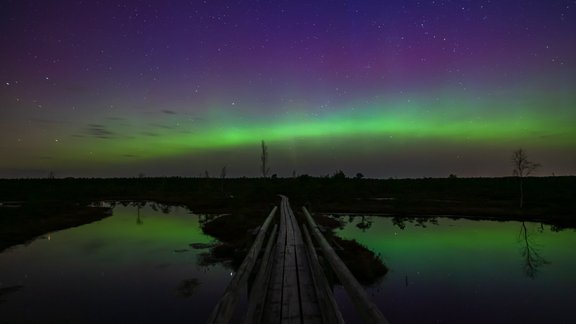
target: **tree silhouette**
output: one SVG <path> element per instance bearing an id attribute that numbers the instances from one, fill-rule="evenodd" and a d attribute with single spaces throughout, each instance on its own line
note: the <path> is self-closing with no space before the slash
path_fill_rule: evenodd
<path id="1" fill-rule="evenodd" d="M 333 179 L 339 179 L 341 180 L 346 179 L 346 175 L 345 174 L 342 170 L 338 170 L 338 171 L 334 173 L 331 177 Z"/>
<path id="2" fill-rule="evenodd" d="M 269 173 L 270 169 L 268 165 L 268 148 L 264 140 L 262 140 L 261 143 L 261 173 L 263 178 L 267 178 Z"/>
<path id="3" fill-rule="evenodd" d="M 523 179 L 528 176 L 538 168 L 542 165 L 529 161 L 526 152 L 521 148 L 513 152 L 512 158 L 513 168 L 513 175 L 519 178 L 520 192 L 520 199 L 519 203 L 521 208 L 523 208 L 524 202 Z"/>

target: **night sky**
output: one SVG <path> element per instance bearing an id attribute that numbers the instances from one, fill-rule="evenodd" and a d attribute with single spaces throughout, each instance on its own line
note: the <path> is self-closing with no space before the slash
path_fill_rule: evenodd
<path id="1" fill-rule="evenodd" d="M 452 173 L 461 176 L 511 176 L 511 152 L 524 147 L 530 159 L 543 165 L 536 175 L 576 175 L 576 1 L 513 0 L 483 1 L 87 1 L 1 0 L 0 5 L 0 177 L 46 177 L 52 171 L 57 177 L 74 176 L 198 176 L 207 171 L 216 177 L 225 165 L 229 176 L 259 176 L 260 141 L 267 141 L 272 172 L 284 177 L 296 174 L 325 175 L 341 169 L 349 176 L 361 171 L 366 177 L 445 177 Z"/>

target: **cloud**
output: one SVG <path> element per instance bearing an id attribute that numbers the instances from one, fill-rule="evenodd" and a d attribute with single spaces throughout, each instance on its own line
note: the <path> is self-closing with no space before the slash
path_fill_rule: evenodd
<path id="1" fill-rule="evenodd" d="M 148 124 L 152 127 L 166 129 L 173 129 L 177 127 L 162 124 L 154 123 L 152 123 Z"/>
<path id="2" fill-rule="evenodd" d="M 32 158 L 42 160 L 50 160 L 54 158 L 52 156 L 44 155 L 35 155 L 33 156 L 32 157 Z"/>
<path id="3" fill-rule="evenodd" d="M 88 126 L 85 132 L 86 135 L 102 139 L 110 139 L 118 137 L 117 134 L 107 129 L 105 125 L 99 124 L 88 124 Z"/>
<path id="4" fill-rule="evenodd" d="M 65 123 L 62 121 L 54 120 L 50 119 L 38 118 L 29 118 L 29 121 L 36 123 L 47 125 L 53 125 Z"/>
<path id="5" fill-rule="evenodd" d="M 120 117 L 106 117 L 105 119 L 112 121 L 128 121 L 124 118 Z"/>
<path id="6" fill-rule="evenodd" d="M 564 132 L 566 133 L 536 133 L 535 135 L 542 139 L 559 139 L 570 135 L 569 134 L 569 133 Z"/>

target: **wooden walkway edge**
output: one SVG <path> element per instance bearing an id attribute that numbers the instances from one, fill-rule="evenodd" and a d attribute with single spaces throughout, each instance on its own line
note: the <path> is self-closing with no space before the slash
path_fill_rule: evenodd
<path id="1" fill-rule="evenodd" d="M 253 269 L 262 244 L 268 228 L 277 209 L 275 206 L 260 228 L 256 238 L 250 250 L 236 273 L 229 284 L 223 296 L 212 312 L 207 322 L 208 323 L 229 323 L 235 312 L 241 288 L 245 285 L 249 276 Z"/>
<path id="2" fill-rule="evenodd" d="M 367 323 L 388 323 L 388 322 L 377 306 L 372 303 L 365 290 L 360 284 L 341 260 L 319 230 L 318 227 L 305 207 L 302 207 L 304 213 L 308 224 L 310 226 L 312 234 L 320 246 L 324 255 L 330 264 L 332 269 L 348 293 L 351 299 Z"/>

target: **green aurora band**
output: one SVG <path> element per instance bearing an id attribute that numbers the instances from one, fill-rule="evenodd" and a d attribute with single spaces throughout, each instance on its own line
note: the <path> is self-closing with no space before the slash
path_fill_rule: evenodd
<path id="1" fill-rule="evenodd" d="M 356 137 L 366 137 L 405 140 L 432 139 L 447 143 L 462 143 L 500 145 L 528 142 L 534 147 L 552 147 L 565 148 L 576 146 L 576 129 L 572 126 L 576 116 L 576 111 L 568 109 L 575 95 L 566 95 L 561 104 L 551 108 L 557 114 L 545 113 L 530 106 L 541 106 L 546 99 L 533 100 L 528 98 L 518 101 L 513 105 L 461 100 L 407 101 L 402 102 L 369 104 L 356 109 L 360 105 L 350 105 L 337 113 L 308 115 L 294 113 L 279 120 L 254 117 L 244 119 L 239 116 L 222 113 L 218 116 L 213 112 L 201 125 L 195 120 L 186 120 L 177 116 L 169 118 L 168 123 L 174 128 L 156 129 L 153 136 L 139 135 L 149 121 L 144 119 L 131 119 L 130 127 L 109 123 L 110 129 L 120 135 L 112 141 L 103 141 L 99 139 L 90 139 L 91 143 L 73 143 L 60 149 L 64 160 L 73 160 L 90 154 L 95 162 L 107 163 L 121 162 L 128 153 L 140 159 L 145 159 L 193 154 L 209 151 L 257 145 L 261 139 L 273 143 L 280 143 L 289 141 L 324 140 L 352 139 Z"/>

